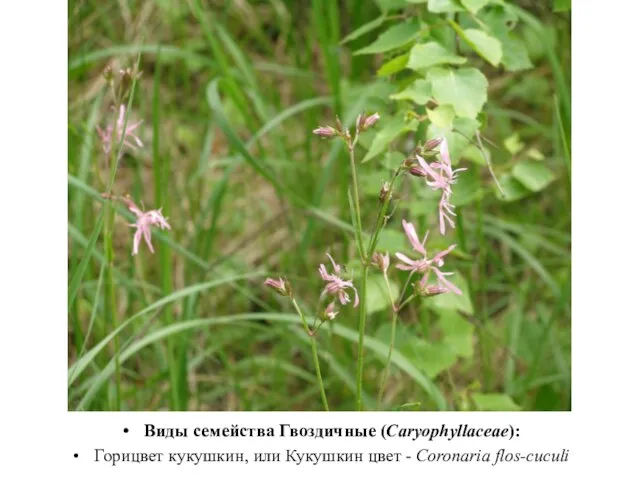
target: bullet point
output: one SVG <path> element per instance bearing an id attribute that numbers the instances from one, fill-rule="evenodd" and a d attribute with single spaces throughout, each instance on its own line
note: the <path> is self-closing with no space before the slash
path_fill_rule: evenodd
<path id="1" fill-rule="evenodd" d="M 74 455 L 74 458 L 78 458 L 78 454 L 76 452 Z"/>
<path id="2" fill-rule="evenodd" d="M 124 433 L 128 433 L 129 429 L 128 428 L 124 428 Z"/>

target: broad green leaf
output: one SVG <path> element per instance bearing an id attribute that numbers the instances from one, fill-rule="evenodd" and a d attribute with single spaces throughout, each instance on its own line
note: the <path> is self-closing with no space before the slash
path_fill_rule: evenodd
<path id="1" fill-rule="evenodd" d="M 431 81 L 433 93 L 436 100 L 440 103 L 453 105 L 457 115 L 462 117 L 475 118 L 481 110 L 487 99 L 488 82 L 484 75 L 478 70 L 474 68 L 465 68 L 456 70 L 441 68 L 433 68 L 428 73 L 427 78 Z"/>
<path id="2" fill-rule="evenodd" d="M 344 44 L 354 40 L 371 31 L 383 24 L 386 19 L 386 15 L 384 14 L 371 21 L 366 23 L 355 30 L 344 38 L 339 44 Z"/>
<path id="3" fill-rule="evenodd" d="M 475 119 L 458 117 L 454 120 L 452 129 L 448 129 L 439 127 L 434 124 L 430 124 L 427 130 L 427 138 L 430 139 L 444 136 L 447 140 L 452 163 L 456 165 L 461 157 L 464 150 L 469 144 L 469 138 L 473 138 L 475 131 L 479 128 L 479 124 Z"/>
<path id="4" fill-rule="evenodd" d="M 542 162 L 530 160 L 525 160 L 516 164 L 512 170 L 512 175 L 521 183 L 530 190 L 537 192 L 543 189 L 555 179 L 554 173 L 545 165 Z"/>
<path id="5" fill-rule="evenodd" d="M 503 54 L 502 62 L 507 71 L 517 71 L 533 67 L 530 59 L 528 51 L 525 44 L 513 31 L 518 21 L 517 15 L 511 10 L 507 10 L 503 8 L 495 8 L 489 10 L 481 19 L 488 27 L 492 35 L 494 36 L 501 42 Z"/>
<path id="6" fill-rule="evenodd" d="M 397 251 L 401 251 L 406 248 L 406 237 L 400 230 L 385 228 L 380 233 L 376 250 L 379 252 L 390 252 L 390 255 Z"/>
<path id="7" fill-rule="evenodd" d="M 502 61 L 507 71 L 517 71 L 532 68 L 533 66 L 524 42 L 512 34 L 508 34 L 505 38 L 500 39 L 503 49 L 503 56 Z"/>
<path id="8" fill-rule="evenodd" d="M 450 64 L 459 65 L 465 63 L 466 59 L 451 52 L 437 42 L 431 41 L 430 42 L 415 45 L 411 50 L 407 67 L 414 70 L 421 71 L 436 65 Z"/>
<path id="9" fill-rule="evenodd" d="M 474 314 L 473 306 L 470 298 L 468 285 L 466 279 L 456 271 L 455 274 L 446 278 L 459 288 L 463 293 L 459 295 L 452 293 L 441 294 L 431 298 L 427 301 L 429 306 L 439 311 L 446 310 L 457 310 L 464 313 L 470 314 Z M 447 267 L 447 263 L 445 263 L 445 267 L 443 267 L 443 271 L 453 271 Z M 451 256 L 447 256 L 447 260 L 451 258 Z M 453 201 L 455 205 L 455 197 Z"/>
<path id="10" fill-rule="evenodd" d="M 470 143 L 462 152 L 462 158 L 468 160 L 477 165 L 482 166 L 487 166 L 487 161 L 478 147 Z M 486 156 L 489 157 L 489 161 L 491 158 L 491 152 L 485 149 Z"/>
<path id="11" fill-rule="evenodd" d="M 416 131 L 418 123 L 417 120 L 412 120 L 408 123 L 405 123 L 403 116 L 398 116 L 393 118 L 383 127 L 378 131 L 373 141 L 370 149 L 362 161 L 363 163 L 368 161 L 383 152 L 390 143 L 403 133 L 409 131 Z"/>
<path id="12" fill-rule="evenodd" d="M 418 36 L 420 28 L 416 22 L 404 22 L 392 26 L 381 34 L 373 43 L 355 52 L 354 55 L 358 55 L 382 53 L 399 48 L 414 40 Z"/>
<path id="13" fill-rule="evenodd" d="M 516 404 L 508 395 L 496 393 L 472 393 L 471 396 L 478 409 L 482 411 L 516 411 L 521 410 L 521 407 Z"/>
<path id="14" fill-rule="evenodd" d="M 492 0 L 461 0 L 461 4 L 469 11 L 474 14 L 476 13 L 490 2 Z"/>
<path id="15" fill-rule="evenodd" d="M 436 126 L 443 129 L 453 129 L 453 121 L 455 117 L 455 112 L 452 106 L 444 104 L 446 105 L 441 105 L 432 110 L 427 111 L 428 116 L 432 123 Z"/>
<path id="16" fill-rule="evenodd" d="M 432 99 L 431 85 L 429 81 L 422 79 L 418 79 L 402 91 L 392 95 L 389 97 L 394 100 L 410 100 L 419 105 L 426 105 L 430 99 Z"/>
<path id="17" fill-rule="evenodd" d="M 400 351 L 407 342 L 415 337 L 415 336 L 404 324 L 397 320 L 394 344 L 394 348 Z M 380 326 L 376 332 L 375 337 L 376 338 L 383 343 L 389 345 L 391 340 L 391 329 L 392 327 L 390 317 L 388 322 L 387 321 Z"/>
<path id="18" fill-rule="evenodd" d="M 433 379 L 439 374 L 455 365 L 457 358 L 454 352 L 445 344 L 441 342 L 435 343 L 429 343 L 423 339 L 419 338 L 413 338 L 404 345 L 401 351 L 407 358 L 430 378 Z"/>
<path id="19" fill-rule="evenodd" d="M 475 170 L 467 170 L 459 173 L 457 182 L 453 191 L 452 201 L 457 208 L 474 202 L 483 196 L 483 191 L 481 182 Z"/>
<path id="20" fill-rule="evenodd" d="M 464 11 L 458 0 L 428 0 L 428 8 L 430 12 L 435 13 L 444 13 L 459 12 Z M 413 3 L 425 3 L 425 1 L 407 0 Z"/>
<path id="21" fill-rule="evenodd" d="M 392 302 L 389 296 L 384 279 L 382 275 L 370 275 L 367 279 L 367 292 L 365 309 L 368 315 L 387 309 L 391 309 Z M 394 282 L 390 282 L 392 298 L 396 299 L 400 292 L 399 287 Z"/>
<path id="22" fill-rule="evenodd" d="M 390 76 L 403 70 L 406 66 L 408 62 L 409 57 L 409 53 L 406 53 L 390 60 L 384 64 L 378 69 L 377 74 L 378 77 L 385 77 Z"/>
<path id="23" fill-rule="evenodd" d="M 483 58 L 494 66 L 497 66 L 500 62 L 502 58 L 502 47 L 500 41 L 481 30 L 475 29 L 466 29 L 462 37 L 471 48 Z"/>
<path id="24" fill-rule="evenodd" d="M 504 193 L 504 196 L 500 193 L 496 185 L 495 191 L 496 197 L 505 202 L 512 202 L 523 198 L 530 194 L 530 191 L 510 174 L 504 174 L 500 177 L 499 181 Z"/>
<path id="25" fill-rule="evenodd" d="M 451 310 L 444 310 L 440 312 L 438 322 L 443 335 L 442 343 L 447 344 L 455 355 L 465 358 L 469 358 L 473 355 L 474 335 L 474 326 L 462 316 L 455 311 Z"/>

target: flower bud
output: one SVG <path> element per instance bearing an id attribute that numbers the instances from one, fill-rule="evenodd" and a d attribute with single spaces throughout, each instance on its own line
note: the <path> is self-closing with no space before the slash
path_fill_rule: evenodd
<path id="1" fill-rule="evenodd" d="M 326 127 L 320 127 L 313 130 L 313 133 L 323 138 L 332 138 L 339 134 L 334 128 L 329 126 L 324 126 Z"/>
<path id="2" fill-rule="evenodd" d="M 386 273 L 389 267 L 390 262 L 390 258 L 388 252 L 385 255 L 379 252 L 375 252 L 372 257 L 371 261 L 373 266 L 378 269 L 384 273 Z"/>
<path id="3" fill-rule="evenodd" d="M 437 138 L 429 140 L 423 147 L 423 151 L 430 151 L 434 150 L 442 143 L 443 139 L 442 137 L 438 138 Z"/>
<path id="4" fill-rule="evenodd" d="M 344 128 L 342 123 L 339 117 L 336 114 L 336 125 L 337 129 L 341 134 L 344 130 Z"/>
<path id="5" fill-rule="evenodd" d="M 425 177 L 427 176 L 425 171 L 417 165 L 413 164 L 408 170 L 411 175 L 417 177 Z"/>
<path id="6" fill-rule="evenodd" d="M 360 132 L 364 131 L 371 127 L 380 119 L 380 115 L 377 112 L 373 114 L 368 116 L 363 115 L 359 115 L 356 123 L 357 131 Z"/>
<path id="7" fill-rule="evenodd" d="M 419 296 L 428 297 L 432 297 L 441 294 L 450 292 L 447 289 L 438 285 L 430 285 L 426 283 L 427 277 L 426 274 L 420 282 L 414 283 L 414 287 L 415 291 Z"/>
<path id="8" fill-rule="evenodd" d="M 379 199 L 381 203 L 384 203 L 392 194 L 390 187 L 389 181 L 385 181 L 379 193 Z"/>
<path id="9" fill-rule="evenodd" d="M 293 293 L 289 281 L 285 279 L 279 278 L 276 280 L 271 278 L 267 278 L 263 284 L 275 290 L 279 294 L 283 296 L 287 296 L 292 297 Z"/>

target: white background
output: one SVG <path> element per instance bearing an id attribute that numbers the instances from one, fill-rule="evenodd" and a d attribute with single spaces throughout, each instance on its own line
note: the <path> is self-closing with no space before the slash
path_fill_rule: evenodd
<path id="1" fill-rule="evenodd" d="M 327 474 L 343 478 L 375 472 L 385 475 L 418 474 L 420 479 L 439 474 L 472 475 L 477 478 L 563 478 L 575 474 L 631 478 L 637 467 L 638 340 L 639 302 L 638 226 L 640 197 L 638 40 L 640 33 L 638 1 L 573 1 L 573 40 L 573 411 L 569 413 L 470 414 L 412 413 L 391 414 L 189 413 L 68 413 L 66 400 L 67 366 L 67 207 L 66 203 L 67 139 L 67 25 L 66 2 L 50 1 L 33 2 L 3 2 L 0 11 L 2 107 L 0 193 L 2 198 L 0 342 L 1 368 L 0 407 L 3 444 L 0 448 L 1 478 L 51 477 L 54 473 L 69 478 L 173 478 L 187 472 L 188 478 L 215 478 L 222 475 L 255 475 L 268 478 L 326 478 Z M 571 456 L 567 464 L 507 465 L 417 463 L 296 465 L 292 464 L 207 464 L 203 465 L 129 464 L 118 467 L 92 462 L 94 447 L 116 452 L 196 452 L 239 451 L 284 452 L 287 448 L 313 452 L 400 451 L 413 454 L 421 448 L 444 451 L 493 451 L 502 447 L 516 451 L 552 451 L 568 447 Z M 385 423 L 399 423 L 407 427 L 468 424 L 501 426 L 510 423 L 520 428 L 521 437 L 513 441 L 426 441 L 367 439 L 309 440 L 278 438 L 261 441 L 254 439 L 143 439 L 144 422 L 167 427 L 209 427 L 270 425 L 379 427 Z"/>

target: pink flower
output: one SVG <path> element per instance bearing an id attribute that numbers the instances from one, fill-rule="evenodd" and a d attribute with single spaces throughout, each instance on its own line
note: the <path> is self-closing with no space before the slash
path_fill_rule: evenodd
<path id="1" fill-rule="evenodd" d="M 358 293 L 351 280 L 344 280 L 340 277 L 341 273 L 341 267 L 337 264 L 335 262 L 328 252 L 327 255 L 331 261 L 334 270 L 334 274 L 329 274 L 324 264 L 321 264 L 319 268 L 319 272 L 322 279 L 327 283 L 323 291 L 323 295 L 326 294 L 337 296 L 341 304 L 344 305 L 350 303 L 351 299 L 347 292 L 348 289 L 352 289 L 355 297 L 354 299 L 353 306 L 357 307 L 359 303 Z"/>
<path id="2" fill-rule="evenodd" d="M 453 274 L 453 272 L 443 272 L 438 268 L 444 265 L 444 257 L 456 247 L 455 243 L 445 250 L 438 253 L 429 260 L 425 246 L 428 235 L 428 231 L 421 243 L 419 240 L 415 228 L 412 224 L 403 220 L 402 223 L 405 233 L 414 250 L 423 256 L 421 259 L 414 260 L 401 253 L 396 253 L 396 257 L 402 262 L 395 266 L 401 270 L 421 273 L 425 274 L 422 280 L 422 284 L 426 285 L 429 273 L 433 271 L 437 278 L 439 286 L 451 292 L 461 295 L 462 291 L 452 283 L 445 278 Z"/>
<path id="3" fill-rule="evenodd" d="M 289 282 L 285 279 L 279 278 L 276 280 L 272 278 L 267 278 L 264 283 L 264 285 L 269 287 L 273 289 L 278 293 L 283 296 L 291 296 L 292 291 Z"/>
<path id="4" fill-rule="evenodd" d="M 132 255 L 137 255 L 141 238 L 144 236 L 145 241 L 152 253 L 155 253 L 151 241 L 151 226 L 159 226 L 162 230 L 171 228 L 167 220 L 162 214 L 161 209 L 144 212 L 139 209 L 133 202 L 129 201 L 127 203 L 129 210 L 133 212 L 136 215 L 137 219 L 135 224 L 128 225 L 136 228 L 133 241 L 133 250 Z"/>
<path id="5" fill-rule="evenodd" d="M 379 252 L 375 252 L 372 256 L 371 260 L 373 265 L 385 274 L 386 274 L 390 263 L 390 258 L 388 252 L 383 254 Z"/>
<path id="6" fill-rule="evenodd" d="M 339 311 L 336 307 L 335 302 L 331 302 L 325 309 L 322 314 L 322 318 L 325 320 L 329 320 L 330 321 L 335 319 L 339 313 Z"/>
<path id="7" fill-rule="evenodd" d="M 113 137 L 113 127 L 110 123 L 104 131 L 100 127 L 96 127 L 98 134 L 103 145 L 103 151 L 107 154 L 111 151 L 112 143 L 118 144 L 122 140 L 124 145 L 135 150 L 136 146 L 131 143 L 130 138 L 140 147 L 144 146 L 139 137 L 135 135 L 134 131 L 141 125 L 142 120 L 130 125 L 125 126 L 125 119 L 126 109 L 125 105 L 120 105 L 118 118 L 116 123 L 117 135 L 115 139 Z"/>
<path id="8" fill-rule="evenodd" d="M 458 172 L 466 170 L 466 168 L 453 170 L 452 167 L 446 138 L 442 138 L 440 144 L 440 161 L 429 164 L 421 156 L 416 155 L 418 165 L 411 167 L 410 173 L 416 176 L 425 177 L 425 184 L 434 190 L 442 190 L 442 195 L 439 204 L 439 216 L 440 230 L 441 234 L 445 234 L 446 227 L 447 223 L 451 228 L 455 228 L 455 223 L 451 217 L 456 215 L 454 212 L 454 206 L 450 201 L 452 193 L 451 185 L 457 182 L 457 176 Z"/>

